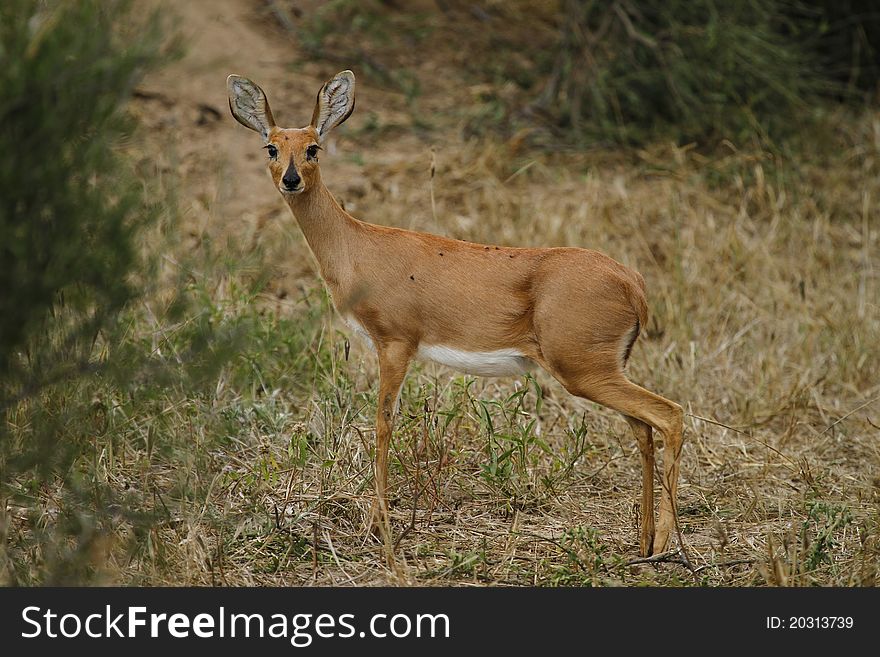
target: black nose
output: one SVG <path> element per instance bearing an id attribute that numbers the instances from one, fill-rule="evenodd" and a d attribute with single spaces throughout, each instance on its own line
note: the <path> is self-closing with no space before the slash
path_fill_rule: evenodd
<path id="1" fill-rule="evenodd" d="M 301 178 L 295 170 L 289 169 L 284 175 L 282 179 L 282 183 L 286 189 L 291 191 L 297 188 L 301 182 Z"/>

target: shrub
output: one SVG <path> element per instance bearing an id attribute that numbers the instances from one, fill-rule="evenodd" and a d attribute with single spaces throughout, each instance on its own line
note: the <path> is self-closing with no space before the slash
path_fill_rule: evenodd
<path id="1" fill-rule="evenodd" d="M 56 370 L 50 379 L 64 375 L 59 366 L 85 367 L 83 340 L 89 341 L 135 293 L 128 275 L 138 265 L 134 239 L 152 216 L 144 210 L 141 189 L 125 171 L 116 150 L 133 127 L 122 109 L 141 73 L 157 59 L 158 29 L 153 21 L 137 39 L 124 32 L 119 18 L 125 14 L 125 3 L 88 1 L 40 3 L 29 0 L 9 0 L 0 9 L 0 149 L 6 155 L 0 159 L 0 328 L 0 375 L 6 381 L 28 378 L 32 387 L 49 374 L 43 367 Z M 39 337 L 53 312 L 56 326 L 62 317 L 67 326 L 64 352 L 47 359 L 43 350 L 28 349 L 28 341 Z"/>
<path id="2" fill-rule="evenodd" d="M 819 89 L 818 65 L 796 39 L 784 37 L 782 3 L 775 0 L 720 2 L 713 0 L 647 0 L 638 3 L 565 0 L 562 6 L 557 54 L 535 106 L 548 110 L 557 125 L 589 138 L 607 138 L 624 143 L 641 143 L 665 133 L 682 142 L 712 138 L 747 139 L 755 135 L 765 140 L 780 134 L 792 125 L 791 116 L 803 111 Z"/>
<path id="3" fill-rule="evenodd" d="M 6 0 L 0 6 L 0 153 L 0 317 L 0 532 L 3 536 L 0 569 L 12 582 L 81 580 L 88 550 L 101 538 L 100 517 L 126 507 L 107 498 L 99 482 L 87 479 L 74 463 L 88 448 L 89 428 L 98 420 L 88 389 L 76 382 L 102 372 L 121 378 L 137 376 L 135 363 L 108 358 L 109 346 L 120 336 L 119 313 L 141 293 L 146 264 L 140 256 L 139 238 L 156 213 L 145 206 L 143 191 L 117 152 L 134 127 L 123 109 L 141 75 L 160 60 L 161 36 L 157 17 L 133 19 L 128 2 L 83 0 L 60 1 Z M 14 541 L 9 538 L 11 519 L 6 507 L 26 516 L 28 529 Z"/>

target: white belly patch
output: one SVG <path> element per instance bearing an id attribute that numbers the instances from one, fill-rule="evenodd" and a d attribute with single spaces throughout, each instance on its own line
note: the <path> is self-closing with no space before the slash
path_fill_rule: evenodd
<path id="1" fill-rule="evenodd" d="M 470 352 L 444 346 L 419 345 L 417 358 L 442 364 L 460 372 L 481 376 L 514 376 L 526 373 L 535 366 L 534 362 L 515 349 L 505 349 L 487 352 Z"/>
<path id="2" fill-rule="evenodd" d="M 431 345 L 420 345 L 416 355 L 417 359 L 441 364 L 463 373 L 481 376 L 516 376 L 524 374 L 534 368 L 536 364 L 516 349 L 506 349 L 484 352 L 472 352 L 445 346 Z M 349 327 L 375 351 L 375 347 L 366 328 L 351 316 L 342 316 Z"/>

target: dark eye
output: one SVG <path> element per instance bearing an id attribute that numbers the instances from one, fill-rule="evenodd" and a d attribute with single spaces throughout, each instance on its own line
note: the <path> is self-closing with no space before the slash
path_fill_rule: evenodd
<path id="1" fill-rule="evenodd" d="M 315 160 L 317 157 L 319 146 L 313 144 L 307 148 L 306 154 L 308 159 Z"/>
<path id="2" fill-rule="evenodd" d="M 273 145 L 269 144 L 271 145 L 266 146 L 267 151 L 270 158 L 273 159 L 277 158 L 278 153 L 277 148 Z"/>

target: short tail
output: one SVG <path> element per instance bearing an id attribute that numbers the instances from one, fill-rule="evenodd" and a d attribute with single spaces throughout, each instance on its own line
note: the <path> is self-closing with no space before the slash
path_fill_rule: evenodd
<path id="1" fill-rule="evenodd" d="M 636 314 L 636 319 L 634 325 L 625 338 L 624 347 L 622 354 L 622 365 L 625 366 L 629 358 L 633 347 L 640 333 L 641 328 L 647 325 L 648 319 L 648 309 L 645 291 L 645 282 L 642 276 L 636 272 L 638 286 L 634 286 L 628 287 L 628 299 L 632 307 Z"/>
<path id="2" fill-rule="evenodd" d="M 636 319 L 635 325 L 627 335 L 624 344 L 624 349 L 621 358 L 623 367 L 627 364 L 629 358 L 633 347 L 639 335 L 641 326 L 639 319 Z"/>
<path id="3" fill-rule="evenodd" d="M 636 277 L 637 285 L 633 286 L 628 286 L 627 293 L 628 299 L 637 316 L 638 322 L 642 328 L 648 325 L 648 308 L 646 296 L 646 287 L 644 279 L 638 272 L 634 272 Z"/>

